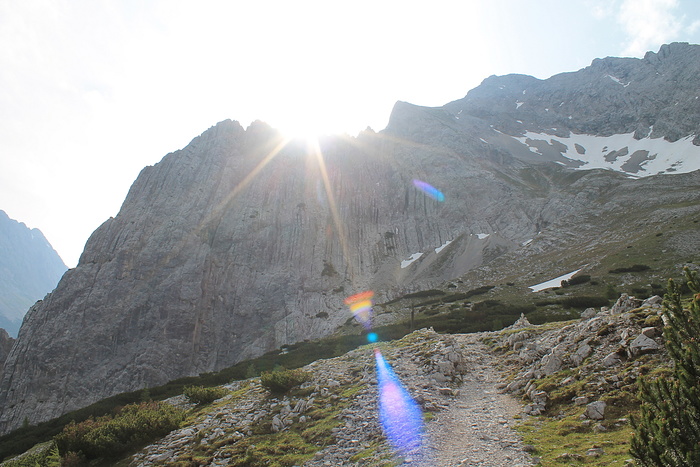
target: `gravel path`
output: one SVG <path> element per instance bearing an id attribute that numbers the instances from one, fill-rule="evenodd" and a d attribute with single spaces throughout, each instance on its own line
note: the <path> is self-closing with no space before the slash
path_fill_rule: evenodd
<path id="1" fill-rule="evenodd" d="M 479 334 L 453 335 L 468 364 L 468 370 L 464 377 L 464 382 L 448 409 L 437 413 L 435 417 L 427 426 L 428 446 L 427 450 L 429 459 L 412 464 L 422 467 L 489 466 L 518 467 L 533 465 L 532 459 L 523 449 L 519 435 L 512 429 L 513 417 L 521 411 L 521 404 L 509 395 L 501 394 L 496 387 L 499 382 L 499 376 L 487 349 L 479 340 Z"/>

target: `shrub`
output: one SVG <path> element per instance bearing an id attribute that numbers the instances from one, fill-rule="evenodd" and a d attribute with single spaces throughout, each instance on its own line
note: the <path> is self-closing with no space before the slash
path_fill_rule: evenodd
<path id="1" fill-rule="evenodd" d="M 60 452 L 70 452 L 81 453 L 88 459 L 113 458 L 163 436 L 178 427 L 184 418 L 184 412 L 167 403 L 159 402 L 147 402 L 138 404 L 130 404 L 117 411 L 115 415 L 106 415 L 96 419 L 90 418 L 80 423 L 71 422 L 54 438 Z"/>
<path id="2" fill-rule="evenodd" d="M 635 431 L 632 439 L 630 451 L 640 465 L 647 467 L 656 466 L 700 466 L 700 381 L 700 342 L 697 338 L 700 333 L 700 281 L 696 272 L 685 267 L 684 271 L 686 278 L 686 283 L 695 294 L 688 307 L 684 309 L 681 298 L 681 287 L 671 279 L 663 303 L 663 312 L 669 323 L 664 329 L 664 336 L 668 352 L 673 361 L 672 374 L 653 379 L 649 376 L 640 378 L 639 398 L 642 402 L 640 419 L 632 418 L 632 424 Z"/>
<path id="3" fill-rule="evenodd" d="M 573 277 L 568 280 L 565 280 L 561 281 L 562 288 L 563 287 L 572 286 L 590 282 L 592 276 L 588 275 L 578 275 Z"/>
<path id="4" fill-rule="evenodd" d="M 61 467 L 61 460 L 58 449 L 54 443 L 48 443 L 36 449 L 32 449 L 32 452 L 26 453 L 20 457 L 1 463 L 5 467 Z"/>
<path id="5" fill-rule="evenodd" d="M 186 386 L 183 390 L 183 393 L 190 402 L 200 405 L 208 404 L 227 395 L 229 391 L 221 387 Z"/>
<path id="6" fill-rule="evenodd" d="M 622 267 L 610 270 L 609 269 L 609 273 L 619 273 L 636 272 L 640 272 L 645 271 L 650 269 L 650 267 L 646 265 L 634 264 L 636 265 L 634 265 L 630 267 Z"/>
<path id="7" fill-rule="evenodd" d="M 281 369 L 277 370 L 269 371 L 261 373 L 261 384 L 275 394 L 282 394 L 288 391 L 292 388 L 301 384 L 311 379 L 311 374 L 300 369 L 286 370 L 288 369 Z"/>

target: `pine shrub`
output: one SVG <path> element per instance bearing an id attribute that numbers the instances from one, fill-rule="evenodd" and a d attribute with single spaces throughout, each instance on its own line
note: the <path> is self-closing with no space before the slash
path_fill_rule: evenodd
<path id="1" fill-rule="evenodd" d="M 684 271 L 687 285 L 694 295 L 688 307 L 684 309 L 681 297 L 682 287 L 670 279 L 663 303 L 663 313 L 667 320 L 664 335 L 667 350 L 674 364 L 670 375 L 654 378 L 648 376 L 640 378 L 640 388 L 641 414 L 639 419 L 633 418 L 632 423 L 635 430 L 630 451 L 640 465 L 645 466 L 695 467 L 700 466 L 700 284 L 697 273 L 686 267 Z"/>
<path id="2" fill-rule="evenodd" d="M 203 405 L 208 404 L 227 395 L 229 391 L 221 387 L 186 386 L 183 390 L 183 393 L 189 401 L 198 405 Z"/>
<path id="3" fill-rule="evenodd" d="M 288 369 L 279 369 L 261 373 L 261 384 L 275 394 L 284 394 L 292 388 L 310 380 L 311 374 L 300 369 L 286 370 Z"/>
<path id="4" fill-rule="evenodd" d="M 113 458 L 161 437 L 178 428 L 184 417 L 183 411 L 163 402 L 145 402 L 138 404 L 131 404 L 122 408 L 114 415 L 106 415 L 95 419 L 91 418 L 79 423 L 72 422 L 66 426 L 62 432 L 55 437 L 55 441 L 61 453 L 71 452 L 80 453 L 88 459 Z"/>

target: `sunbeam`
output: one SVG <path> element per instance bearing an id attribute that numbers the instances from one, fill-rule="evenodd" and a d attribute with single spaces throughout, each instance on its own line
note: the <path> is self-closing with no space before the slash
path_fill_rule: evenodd
<path id="1" fill-rule="evenodd" d="M 307 141 L 310 151 L 315 157 L 319 167 L 329 205 L 336 230 L 338 234 L 344 259 L 352 282 L 356 278 L 353 270 L 353 266 L 350 260 L 347 239 L 344 229 L 343 229 L 334 196 L 331 189 L 330 181 L 322 152 L 318 140 L 314 138 Z"/>

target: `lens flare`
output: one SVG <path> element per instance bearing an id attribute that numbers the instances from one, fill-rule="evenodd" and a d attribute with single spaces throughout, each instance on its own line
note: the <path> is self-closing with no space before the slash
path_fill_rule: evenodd
<path id="1" fill-rule="evenodd" d="M 367 341 L 370 343 L 376 343 L 379 339 L 379 338 L 378 334 L 374 332 L 371 332 L 367 334 Z"/>
<path id="2" fill-rule="evenodd" d="M 397 452 L 404 456 L 417 453 L 421 446 L 423 426 L 422 413 L 417 404 L 403 386 L 391 367 L 386 361 L 379 350 L 374 349 L 376 363 L 379 398 L 379 416 L 382 427 L 387 438 Z"/>
<path id="3" fill-rule="evenodd" d="M 439 202 L 444 202 L 445 198 L 444 194 L 439 190 L 427 183 L 417 179 L 413 179 L 413 183 L 415 187 L 422 191 L 428 196 L 433 199 Z"/>
<path id="4" fill-rule="evenodd" d="M 356 294 L 345 299 L 344 303 L 349 306 L 350 310 L 357 321 L 361 323 L 368 331 L 371 327 L 371 319 L 373 302 L 372 301 L 374 294 L 372 291 L 367 291 Z"/>

